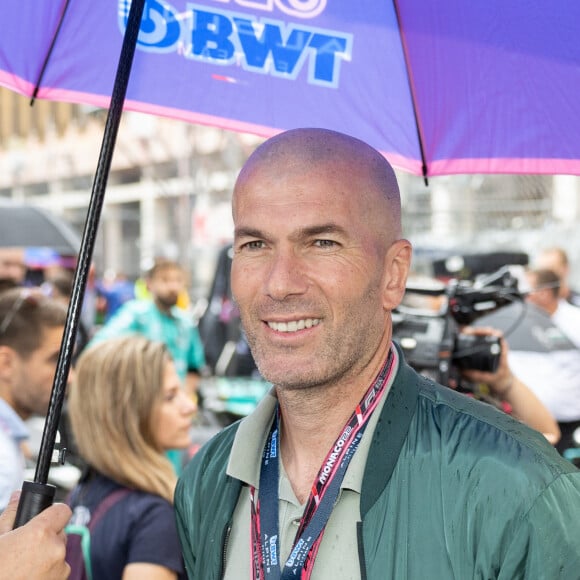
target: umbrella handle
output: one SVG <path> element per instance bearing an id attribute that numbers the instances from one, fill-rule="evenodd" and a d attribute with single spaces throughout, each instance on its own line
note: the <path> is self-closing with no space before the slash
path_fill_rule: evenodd
<path id="1" fill-rule="evenodd" d="M 24 481 L 15 519 L 14 528 L 20 527 L 30 521 L 33 517 L 52 505 L 55 495 L 56 487 L 50 484 L 46 484 Z"/>
<path id="2" fill-rule="evenodd" d="M 55 487 L 47 483 L 50 466 L 61 414 L 80 316 L 81 308 L 89 273 L 110 168 L 119 126 L 143 12 L 145 0 L 132 0 L 118 65 L 100 153 L 94 180 L 74 278 L 72 291 L 47 414 L 33 483 L 25 480 L 19 502 L 15 527 L 22 526 L 53 503 Z"/>

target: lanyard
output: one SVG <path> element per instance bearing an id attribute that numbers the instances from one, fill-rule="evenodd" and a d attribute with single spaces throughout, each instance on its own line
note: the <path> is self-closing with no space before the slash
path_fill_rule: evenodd
<path id="1" fill-rule="evenodd" d="M 250 486 L 252 571 L 253 580 L 270 580 L 309 579 L 325 528 L 340 491 L 340 487 L 351 459 L 357 449 L 369 419 L 377 405 L 390 378 L 395 356 L 392 348 L 388 358 L 378 375 L 361 400 L 327 455 L 313 484 L 290 555 L 281 570 L 278 514 L 279 500 L 278 496 L 279 474 L 279 426 L 280 412 L 278 407 L 263 451 L 260 476 L 260 484 L 257 501 L 255 488 Z"/>

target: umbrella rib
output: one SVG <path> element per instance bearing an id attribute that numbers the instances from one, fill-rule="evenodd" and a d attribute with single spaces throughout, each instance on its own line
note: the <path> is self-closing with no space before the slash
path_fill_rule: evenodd
<path id="1" fill-rule="evenodd" d="M 47 67 L 53 51 L 63 23 L 70 1 L 71 0 L 65 0 L 56 30 L 54 34 L 49 48 L 44 60 L 34 88 L 30 102 L 30 107 L 34 104 Z"/>
<path id="2" fill-rule="evenodd" d="M 401 20 L 398 0 L 393 0 L 393 4 L 397 21 L 402 48 L 405 61 L 407 75 L 413 108 L 414 117 L 418 140 L 422 163 L 422 172 L 426 186 L 428 184 L 428 170 L 424 148 L 424 143 L 423 134 L 417 108 L 416 97 L 413 80 L 412 79 L 409 57 L 404 33 L 401 24 Z"/>

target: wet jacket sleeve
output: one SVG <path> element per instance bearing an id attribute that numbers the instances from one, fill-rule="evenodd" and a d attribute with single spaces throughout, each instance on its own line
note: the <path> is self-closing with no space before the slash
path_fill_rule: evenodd
<path id="1" fill-rule="evenodd" d="M 559 477 L 538 497 L 526 516 L 521 522 L 515 534 L 509 540 L 509 545 L 497 580 L 544 580 L 580 578 L 580 501 L 580 478 L 578 474 L 566 474 Z M 577 501 L 563 502 L 561 498 L 569 498 Z"/>

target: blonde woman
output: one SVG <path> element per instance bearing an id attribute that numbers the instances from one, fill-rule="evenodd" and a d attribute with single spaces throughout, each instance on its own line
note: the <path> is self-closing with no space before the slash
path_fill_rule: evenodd
<path id="1" fill-rule="evenodd" d="M 185 577 L 172 506 L 176 475 L 164 451 L 189 446 L 191 419 L 196 407 L 183 390 L 173 363 L 164 345 L 136 335 L 104 341 L 84 351 L 77 362 L 75 379 L 70 392 L 70 415 L 73 432 L 80 453 L 88 465 L 87 471 L 71 495 L 70 503 L 73 510 L 72 525 L 87 525 L 100 503 L 121 487 L 130 490 L 117 501 L 98 521 L 91 530 L 90 558 L 93 580 L 166 580 Z"/>

